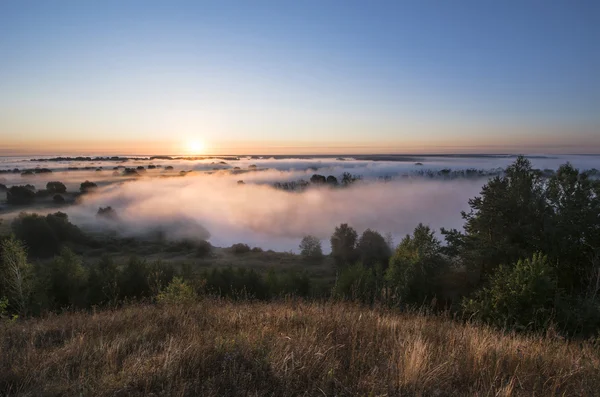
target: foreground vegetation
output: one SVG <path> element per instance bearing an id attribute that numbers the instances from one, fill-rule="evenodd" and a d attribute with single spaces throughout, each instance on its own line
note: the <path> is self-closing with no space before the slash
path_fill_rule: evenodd
<path id="1" fill-rule="evenodd" d="M 502 333 L 483 326 L 459 323 L 443 317 L 362 307 L 347 303 L 309 303 L 294 301 L 265 303 L 207 299 L 193 303 L 146 305 L 140 304 L 92 313 L 68 313 L 0 325 L 0 391 L 7 395 L 83 395 L 116 396 L 144 395 L 213 396 L 371 395 L 484 396 L 572 396 L 595 395 L 600 389 L 600 348 L 591 342 L 571 343 L 550 334 L 543 336 L 527 336 Z"/>
<path id="2" fill-rule="evenodd" d="M 4 359 L 0 366 L 0 394 L 34 395 L 45 394 L 280 395 L 593 395 L 600 388 L 600 181 L 588 172 L 579 172 L 567 163 L 549 177 L 534 169 L 522 156 L 501 175 L 493 177 L 469 203 L 471 210 L 462 214 L 465 222 L 463 230 L 442 230 L 443 242 L 430 227 L 420 224 L 397 244 L 370 228 L 359 235 L 348 223 L 337 226 L 330 238 L 331 254 L 324 256 L 320 238 L 305 236 L 299 244 L 300 254 L 268 252 L 240 243 L 224 250 L 201 240 L 169 242 L 158 232 L 139 240 L 87 234 L 71 223 L 65 213 L 41 215 L 23 213 L 9 224 L 11 233 L 0 237 L 0 353 Z M 119 221 L 116 209 L 100 207 L 97 217 L 108 224 Z M 162 261 L 172 254 L 183 261 Z M 57 182 L 47 188 L 65 190 Z"/>

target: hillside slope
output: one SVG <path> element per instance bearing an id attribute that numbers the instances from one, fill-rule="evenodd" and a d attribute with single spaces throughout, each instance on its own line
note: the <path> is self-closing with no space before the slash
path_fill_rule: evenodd
<path id="1" fill-rule="evenodd" d="M 238 303 L 211 299 L 191 305 L 134 305 L 112 311 L 93 313 L 70 313 L 0 325 L 0 395 L 91 395 L 114 396 L 145 395 L 207 396 L 372 395 L 464 395 L 507 396 L 598 395 L 600 388 L 600 349 L 589 343 L 570 343 L 554 337 L 528 337 L 503 334 L 486 328 L 418 314 L 404 314 L 337 303 Z"/>

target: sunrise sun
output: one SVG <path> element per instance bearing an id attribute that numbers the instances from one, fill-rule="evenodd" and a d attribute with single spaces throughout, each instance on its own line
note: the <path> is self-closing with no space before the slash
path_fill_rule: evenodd
<path id="1" fill-rule="evenodd" d="M 194 155 L 203 154 L 206 148 L 205 144 L 202 141 L 198 140 L 194 140 L 186 143 L 186 150 L 188 154 Z"/>

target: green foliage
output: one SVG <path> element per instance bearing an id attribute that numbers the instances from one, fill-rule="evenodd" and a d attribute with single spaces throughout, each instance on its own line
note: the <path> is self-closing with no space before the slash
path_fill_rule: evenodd
<path id="1" fill-rule="evenodd" d="M 540 254 L 535 254 L 532 259 L 520 260 L 513 266 L 500 266 L 490 281 L 489 285 L 476 293 L 474 298 L 465 300 L 464 305 L 465 312 L 476 318 L 497 326 L 523 330 L 545 329 L 555 316 L 555 309 L 561 297 L 557 285 L 553 269 L 547 257 Z"/>
<path id="2" fill-rule="evenodd" d="M 306 235 L 302 240 L 299 246 L 301 255 L 305 258 L 309 260 L 320 260 L 323 256 L 321 242 L 316 236 Z"/>
<path id="3" fill-rule="evenodd" d="M 355 251 L 357 238 L 358 236 L 355 230 L 347 224 L 341 224 L 338 228 L 337 226 L 330 240 L 331 244 L 331 254 L 335 261 L 336 266 L 339 268 L 346 266 L 354 262 L 356 258 L 356 253 Z"/>
<path id="4" fill-rule="evenodd" d="M 0 295 L 6 295 L 10 302 L 13 309 L 18 313 L 22 315 L 26 313 L 32 288 L 33 267 L 27 262 L 27 253 L 22 243 L 11 235 L 9 238 L 3 239 L 0 243 Z"/>
<path id="5" fill-rule="evenodd" d="M 565 164 L 551 177 L 548 183 L 546 195 L 549 209 L 543 236 L 545 241 L 544 250 L 553 260 L 557 265 L 557 274 L 561 287 L 570 292 L 577 291 L 585 291 L 590 295 L 595 295 L 598 291 L 597 277 L 600 270 L 600 193 L 600 181 L 591 179 L 587 173 L 581 173 L 569 164 Z"/>
<path id="6" fill-rule="evenodd" d="M 37 214 L 33 214 L 21 213 L 13 222 L 11 226 L 15 236 L 26 244 L 30 255 L 37 257 L 50 257 L 58 253 L 63 244 L 68 242 L 79 243 L 84 243 L 87 241 L 80 229 L 76 226 L 69 222 L 67 214 L 58 212 L 53 214 L 49 214 L 44 217 Z"/>
<path id="7" fill-rule="evenodd" d="M 119 295 L 119 285 L 120 273 L 118 267 L 110 257 L 103 257 L 100 261 L 90 266 L 88 274 L 88 301 L 90 305 L 114 305 L 118 301 Z"/>
<path id="8" fill-rule="evenodd" d="M 46 291 L 51 307 L 58 309 L 69 307 L 84 308 L 86 304 L 87 275 L 80 257 L 67 248 L 62 248 L 60 254 L 53 259 L 46 267 L 46 273 L 44 283 Z"/>
<path id="9" fill-rule="evenodd" d="M 197 297 L 196 293 L 192 287 L 185 282 L 179 277 L 174 277 L 171 281 L 166 288 L 160 291 L 157 297 L 157 302 L 163 304 L 186 303 L 193 302 Z"/>
<path id="10" fill-rule="evenodd" d="M 434 298 L 439 292 L 440 279 L 448 270 L 448 263 L 441 253 L 441 244 L 429 227 L 419 224 L 415 229 L 412 236 L 408 235 L 401 241 L 391 259 L 385 276 L 396 301 L 406 304 L 424 304 L 428 300 Z"/>
<path id="11" fill-rule="evenodd" d="M 150 270 L 145 260 L 135 257 L 131 257 L 122 269 L 119 282 L 119 287 L 120 297 L 123 299 L 138 299 L 150 297 L 152 294 L 149 281 L 150 275 Z"/>
<path id="12" fill-rule="evenodd" d="M 391 252 L 387 242 L 379 232 L 367 228 L 363 233 L 358 241 L 356 248 L 357 255 L 362 263 L 366 266 L 372 267 L 379 265 L 386 267 L 390 258 Z"/>
<path id="13" fill-rule="evenodd" d="M 383 282 L 383 276 L 380 265 L 375 268 L 358 263 L 345 268 L 339 272 L 333 292 L 334 297 L 341 299 L 364 302 L 365 303 L 372 303 L 381 297 Z"/>

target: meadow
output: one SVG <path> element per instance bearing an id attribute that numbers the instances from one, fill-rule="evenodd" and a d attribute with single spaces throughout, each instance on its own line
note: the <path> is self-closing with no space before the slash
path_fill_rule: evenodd
<path id="1" fill-rule="evenodd" d="M 208 298 L 195 303 L 155 305 L 139 304 L 99 311 L 66 313 L 0 325 L 0 390 L 6 396 L 49 396 L 72 395 L 121 396 L 238 396 L 556 396 L 597 396 L 600 389 L 600 348 L 594 341 L 570 342 L 549 331 L 544 335 L 532 336 L 501 332 L 485 326 L 454 321 L 442 314 L 434 315 L 421 312 L 401 312 L 346 303 L 289 301 L 269 302 L 239 302 Z"/>

